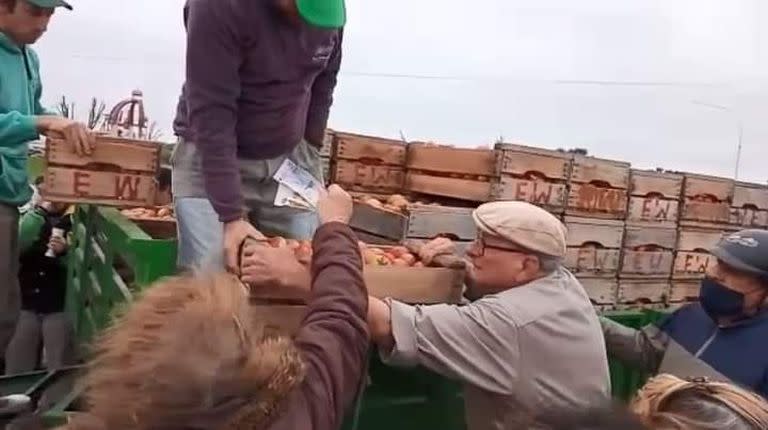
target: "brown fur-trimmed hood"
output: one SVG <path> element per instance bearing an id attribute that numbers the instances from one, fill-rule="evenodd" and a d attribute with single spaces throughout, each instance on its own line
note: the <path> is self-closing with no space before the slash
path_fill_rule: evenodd
<path id="1" fill-rule="evenodd" d="M 298 351 L 289 338 L 269 336 L 255 319 L 248 302 L 247 291 L 235 276 L 223 275 L 173 278 L 158 284 L 147 290 L 97 343 L 94 357 L 82 382 L 88 414 L 74 419 L 66 428 L 73 430 L 110 429 L 154 430 L 199 429 L 264 429 L 279 413 L 279 408 L 287 396 L 304 378 L 304 366 Z"/>

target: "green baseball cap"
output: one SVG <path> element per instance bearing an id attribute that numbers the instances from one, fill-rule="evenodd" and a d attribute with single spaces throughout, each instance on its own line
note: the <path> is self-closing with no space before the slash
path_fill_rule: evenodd
<path id="1" fill-rule="evenodd" d="M 73 9 L 70 4 L 63 0 L 26 0 L 27 2 L 42 8 L 46 8 L 51 9 L 59 7 L 63 7 L 69 10 Z"/>
<path id="2" fill-rule="evenodd" d="M 344 26 L 346 22 L 346 12 L 344 0 L 296 0 L 296 4 L 298 11 L 302 18 L 311 24 L 319 27 L 330 28 L 340 28 Z"/>

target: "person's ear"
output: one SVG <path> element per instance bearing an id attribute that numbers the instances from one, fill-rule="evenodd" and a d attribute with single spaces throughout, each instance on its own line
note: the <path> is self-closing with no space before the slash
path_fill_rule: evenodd
<path id="1" fill-rule="evenodd" d="M 535 256 L 527 255 L 524 261 L 524 271 L 528 274 L 533 275 L 537 274 L 540 270 L 541 266 L 539 258 Z"/>

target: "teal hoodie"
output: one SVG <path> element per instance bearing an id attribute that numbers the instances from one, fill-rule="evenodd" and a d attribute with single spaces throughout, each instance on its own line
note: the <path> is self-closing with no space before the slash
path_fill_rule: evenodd
<path id="1" fill-rule="evenodd" d="M 0 203 L 16 206 L 24 205 L 32 197 L 32 190 L 29 184 L 27 169 L 28 151 L 28 143 L 37 139 L 38 137 L 34 116 L 50 114 L 40 104 L 42 89 L 40 78 L 38 57 L 31 48 L 19 46 L 0 31 Z"/>

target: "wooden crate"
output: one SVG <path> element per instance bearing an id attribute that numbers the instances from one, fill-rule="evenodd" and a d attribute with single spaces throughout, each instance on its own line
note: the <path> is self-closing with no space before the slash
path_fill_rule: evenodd
<path id="1" fill-rule="evenodd" d="M 549 211 L 556 214 L 562 214 L 565 210 L 567 195 L 567 182 L 570 176 L 572 155 L 567 153 L 513 144 L 497 144 L 495 148 L 496 152 L 496 167 L 494 183 L 492 187 L 491 200 L 512 200 L 525 201 L 540 206 Z"/>
<path id="2" fill-rule="evenodd" d="M 323 144 L 320 150 L 321 157 L 331 158 L 333 153 L 333 146 L 335 135 L 335 131 L 331 129 L 326 129 L 324 136 Z"/>
<path id="3" fill-rule="evenodd" d="M 723 236 L 723 232 L 719 230 L 710 230 L 684 227 L 680 230 L 673 269 L 673 279 L 696 279 L 703 278 L 707 269 L 712 262 L 714 257 L 709 254 L 708 250 L 712 248 Z"/>
<path id="4" fill-rule="evenodd" d="M 734 194 L 730 214 L 730 225 L 742 228 L 768 228 L 768 187 L 764 185 L 744 183 L 736 183 L 734 190 Z"/>
<path id="5" fill-rule="evenodd" d="M 408 228 L 408 219 L 407 215 L 388 210 L 377 208 L 355 200 L 353 210 L 353 214 L 349 224 L 352 229 L 357 233 L 359 238 L 367 243 L 382 244 L 398 243 L 405 239 Z"/>
<path id="6" fill-rule="evenodd" d="M 154 205 L 158 186 L 157 178 L 160 170 L 160 144 L 153 142 L 134 140 L 98 135 L 96 147 L 90 156 L 80 157 L 76 155 L 72 146 L 63 139 L 48 138 L 46 149 L 46 169 L 44 175 L 44 195 L 47 200 L 72 203 L 88 203 L 111 206 L 129 207 Z"/>
<path id="7" fill-rule="evenodd" d="M 730 179 L 692 174 L 685 174 L 683 190 L 683 202 L 680 219 L 682 225 L 708 227 L 712 225 L 727 224 L 730 220 L 730 209 L 734 191 L 734 181 Z"/>
<path id="8" fill-rule="evenodd" d="M 622 304 L 660 304 L 665 303 L 669 295 L 671 285 L 669 279 L 644 279 L 640 278 L 630 279 L 623 278 L 619 280 L 618 297 L 618 302 Z"/>
<path id="9" fill-rule="evenodd" d="M 321 157 L 320 161 L 321 161 L 323 181 L 326 185 L 330 185 L 331 166 L 331 162 L 330 158 L 326 157 Z"/>
<path id="10" fill-rule="evenodd" d="M 608 278 L 580 277 L 578 278 L 585 290 L 591 301 L 594 305 L 603 306 L 615 305 L 617 302 L 618 286 L 618 282 L 616 278 Z"/>
<path id="11" fill-rule="evenodd" d="M 573 217 L 565 216 L 565 224 L 568 230 L 567 237 L 567 248 L 565 264 L 572 272 L 582 277 L 615 277 L 619 269 L 620 251 L 623 235 L 624 225 L 621 221 Z"/>
<path id="12" fill-rule="evenodd" d="M 682 193 L 683 175 L 654 171 L 648 171 L 632 169 L 630 173 L 630 193 L 627 218 L 628 223 L 675 227 L 679 218 L 679 203 Z"/>
<path id="13" fill-rule="evenodd" d="M 626 219 L 630 167 L 629 163 L 576 155 L 574 157 L 567 204 L 566 214 L 586 217 L 610 219 Z"/>
<path id="14" fill-rule="evenodd" d="M 340 132 L 334 132 L 332 149 L 331 182 L 338 184 L 351 191 L 397 194 L 403 190 L 405 178 L 406 145 L 400 141 Z"/>
<path id="15" fill-rule="evenodd" d="M 669 298 L 669 303 L 686 303 L 698 301 L 700 286 L 700 281 L 672 281 L 671 290 Z"/>
<path id="16" fill-rule="evenodd" d="M 429 239 L 439 236 L 448 237 L 456 241 L 471 241 L 475 239 L 477 232 L 477 228 L 472 217 L 473 208 L 464 208 L 423 205 L 413 205 L 408 207 L 408 224 L 406 238 Z"/>
<path id="17" fill-rule="evenodd" d="M 661 228 L 627 224 L 625 232 L 620 273 L 621 277 L 667 278 L 671 276 L 674 259 L 674 253 L 677 243 L 677 228 Z"/>
<path id="18" fill-rule="evenodd" d="M 475 202 L 484 202 L 489 200 L 491 185 L 491 178 L 494 174 L 495 157 L 493 151 L 484 149 L 478 149 L 456 148 L 415 142 L 409 145 L 406 165 L 407 171 L 405 188 L 408 192 L 426 195 L 447 197 Z"/>

